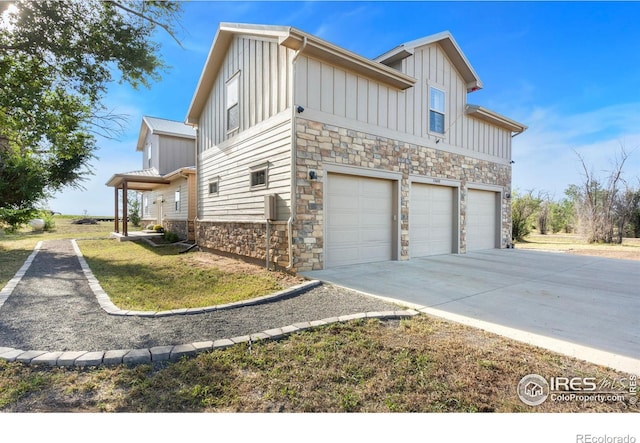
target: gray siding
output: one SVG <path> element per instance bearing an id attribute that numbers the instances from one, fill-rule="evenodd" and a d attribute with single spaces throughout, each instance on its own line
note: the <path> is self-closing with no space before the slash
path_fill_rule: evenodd
<path id="1" fill-rule="evenodd" d="M 445 151 L 447 145 L 473 152 L 506 160 L 510 159 L 511 132 L 465 114 L 467 99 L 466 85 L 438 43 L 415 49 L 414 55 L 402 60 L 401 71 L 419 80 L 404 92 L 312 58 L 301 56 L 296 60 L 295 99 L 296 103 L 325 114 L 344 118 L 352 127 L 366 129 L 361 124 L 381 128 L 402 134 L 434 141 L 443 135 L 430 134 L 428 124 L 428 95 L 429 85 L 446 91 L 446 109 L 444 142 L 437 147 Z"/>
<path id="2" fill-rule="evenodd" d="M 159 139 L 158 169 L 160 174 L 163 175 L 175 171 L 180 168 L 185 167 L 195 166 L 195 141 L 191 139 L 187 139 L 165 135 L 156 135 Z"/>
<path id="3" fill-rule="evenodd" d="M 264 196 L 268 194 L 277 194 L 277 220 L 287 220 L 290 214 L 291 170 L 291 121 L 289 112 L 285 111 L 251 130 L 242 133 L 227 142 L 212 147 L 200 154 L 198 176 L 199 196 L 199 220 L 264 221 Z M 268 188 L 251 189 L 250 182 L 251 167 L 268 164 Z M 218 179 L 219 190 L 217 194 L 209 194 L 209 181 Z"/>
<path id="4" fill-rule="evenodd" d="M 199 152 L 206 150 L 278 114 L 291 106 L 289 82 L 290 74 L 290 63 L 293 51 L 279 45 L 276 40 L 260 40 L 236 35 L 230 45 L 225 59 L 216 79 L 208 100 L 201 114 L 199 124 Z M 225 97 L 227 80 L 239 73 L 240 77 L 239 88 L 239 99 L 240 113 L 238 130 L 228 133 L 226 125 L 226 108 Z"/>

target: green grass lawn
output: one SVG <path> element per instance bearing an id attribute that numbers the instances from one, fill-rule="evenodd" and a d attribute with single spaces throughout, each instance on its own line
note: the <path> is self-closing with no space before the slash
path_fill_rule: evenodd
<path id="1" fill-rule="evenodd" d="M 229 303 L 265 295 L 283 289 L 277 278 L 279 274 L 257 268 L 254 273 L 222 271 L 214 266 L 199 262 L 196 258 L 198 253 L 179 254 L 181 247 L 166 246 L 154 248 L 143 243 L 131 242 L 118 242 L 114 240 L 80 240 L 78 244 L 92 271 L 115 305 L 123 309 L 155 311 L 209 306 Z"/>

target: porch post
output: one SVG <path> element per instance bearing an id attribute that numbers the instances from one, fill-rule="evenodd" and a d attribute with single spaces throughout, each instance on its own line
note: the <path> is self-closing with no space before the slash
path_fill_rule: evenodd
<path id="1" fill-rule="evenodd" d="M 128 188 L 126 179 L 123 183 L 123 197 L 122 201 L 123 201 L 122 205 L 123 213 L 123 234 L 126 238 L 128 235 L 128 224 L 127 207 L 128 205 L 127 200 Z"/>
<path id="2" fill-rule="evenodd" d="M 118 206 L 118 198 L 119 194 L 118 187 L 114 186 L 115 195 L 115 199 L 114 224 L 115 233 L 119 233 L 119 227 Z"/>

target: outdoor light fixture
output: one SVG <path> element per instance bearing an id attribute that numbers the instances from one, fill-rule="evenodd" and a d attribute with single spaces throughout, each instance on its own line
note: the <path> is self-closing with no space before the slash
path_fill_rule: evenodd
<path id="1" fill-rule="evenodd" d="M 304 108 L 302 106 L 298 105 L 296 108 L 297 113 L 301 113 L 304 112 Z"/>
<path id="2" fill-rule="evenodd" d="M 311 170 L 310 172 L 309 170 L 309 177 L 311 180 L 315 180 L 317 179 L 317 175 L 316 171 Z"/>

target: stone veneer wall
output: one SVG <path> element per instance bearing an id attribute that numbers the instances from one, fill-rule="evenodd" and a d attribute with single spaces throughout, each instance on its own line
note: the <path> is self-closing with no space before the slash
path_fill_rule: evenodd
<path id="1" fill-rule="evenodd" d="M 323 269 L 323 180 L 324 176 L 323 163 L 328 163 L 374 169 L 401 173 L 401 244 L 400 259 L 409 259 L 409 175 L 415 175 L 460 181 L 460 252 L 466 252 L 466 226 L 465 222 L 467 193 L 467 184 L 483 184 L 503 187 L 501 247 L 506 247 L 511 241 L 511 217 L 510 202 L 506 197 L 511 185 L 511 166 L 434 149 L 309 120 L 296 118 L 296 127 L 296 217 L 293 228 L 295 267 L 297 271 Z M 316 171 L 318 180 L 308 180 L 308 170 Z"/>
<path id="2" fill-rule="evenodd" d="M 266 222 L 231 222 L 198 220 L 195 224 L 196 240 L 199 246 L 210 249 L 266 261 Z M 288 253 L 287 222 L 276 221 L 270 223 L 270 237 L 269 254 L 270 262 L 282 269 L 286 268 L 289 258 Z"/>
<path id="3" fill-rule="evenodd" d="M 163 227 L 165 230 L 165 232 L 168 231 L 172 232 L 178 235 L 181 240 L 186 240 L 188 235 L 188 229 L 186 220 L 176 220 L 164 219 L 163 222 Z"/>

